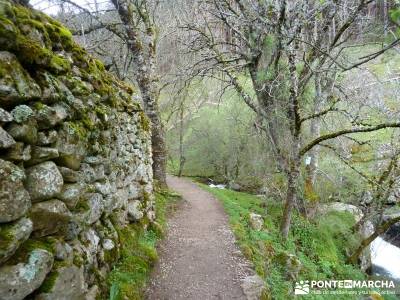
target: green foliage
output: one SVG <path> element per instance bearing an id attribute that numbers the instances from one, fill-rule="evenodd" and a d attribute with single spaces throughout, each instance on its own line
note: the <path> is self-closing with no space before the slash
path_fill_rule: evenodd
<path id="1" fill-rule="evenodd" d="M 297 213 L 292 216 L 292 231 L 287 241 L 282 241 L 279 229 L 280 220 L 282 213 L 282 207 L 280 203 L 267 199 L 262 199 L 256 196 L 227 190 L 213 189 L 203 185 L 202 187 L 215 195 L 222 203 L 229 217 L 230 223 L 240 247 L 245 256 L 253 262 L 256 272 L 264 278 L 272 299 L 288 299 L 292 296 L 294 282 L 286 276 L 286 268 L 279 259 L 283 252 L 293 254 L 300 260 L 302 267 L 298 276 L 297 280 L 352 279 L 361 279 L 366 276 L 353 266 L 345 263 L 346 252 L 351 251 L 359 239 L 350 232 L 350 228 L 354 223 L 354 219 L 349 213 L 333 212 L 314 220 L 307 220 Z M 254 231 L 249 225 L 248 216 L 250 212 L 258 213 L 264 216 L 264 231 Z M 335 294 L 335 299 L 352 299 L 350 295 L 340 296 Z M 309 299 L 323 299 L 317 296 L 309 295 Z"/>
<path id="2" fill-rule="evenodd" d="M 157 242 L 162 236 L 163 230 L 166 224 L 167 213 L 174 207 L 180 198 L 177 194 L 165 190 L 160 192 L 156 193 L 156 204 L 157 218 L 155 223 L 150 225 L 150 227 L 145 231 L 141 223 L 131 224 L 119 230 L 118 229 L 119 241 L 121 245 L 120 254 L 120 259 L 108 276 L 107 282 L 110 289 L 109 300 L 134 300 L 143 298 L 143 292 L 145 285 L 148 280 L 151 270 L 158 258 L 155 246 Z"/>

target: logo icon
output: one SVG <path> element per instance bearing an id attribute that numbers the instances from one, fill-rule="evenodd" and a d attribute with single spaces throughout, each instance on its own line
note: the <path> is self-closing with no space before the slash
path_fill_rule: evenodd
<path id="1" fill-rule="evenodd" d="M 307 279 L 306 281 L 302 281 L 296 282 L 295 286 L 295 290 L 294 291 L 295 295 L 304 295 L 309 294 L 310 290 L 310 287 L 309 282 Z"/>

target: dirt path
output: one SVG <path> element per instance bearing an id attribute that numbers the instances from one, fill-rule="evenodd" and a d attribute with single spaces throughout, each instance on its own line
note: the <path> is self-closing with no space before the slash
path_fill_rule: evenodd
<path id="1" fill-rule="evenodd" d="M 148 300 L 199 299 L 203 300 L 214 299 L 246 299 L 241 288 L 241 280 L 252 272 L 249 265 L 243 257 L 235 243 L 234 237 L 229 227 L 227 218 L 220 203 L 207 192 L 188 180 L 169 176 L 168 181 L 169 187 L 182 195 L 185 200 L 180 210 L 170 219 L 167 234 L 159 249 L 160 261 L 156 267 L 146 294 Z"/>

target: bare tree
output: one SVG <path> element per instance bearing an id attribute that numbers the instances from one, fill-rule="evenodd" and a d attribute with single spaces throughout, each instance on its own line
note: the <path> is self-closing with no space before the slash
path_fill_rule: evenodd
<path id="1" fill-rule="evenodd" d="M 303 159 L 319 145 L 328 145 L 335 139 L 359 133 L 366 133 L 388 128 L 398 128 L 400 124 L 396 119 L 385 122 L 370 122 L 353 110 L 338 78 L 350 70 L 359 67 L 399 44 L 398 39 L 376 51 L 356 58 L 348 50 L 358 42 L 354 36 L 360 32 L 360 25 L 366 8 L 374 0 L 334 1 L 271 1 L 239 0 L 227 1 L 206 0 L 198 2 L 200 14 L 196 20 L 184 25 L 193 37 L 186 45 L 199 58 L 189 71 L 194 76 L 211 76 L 225 82 L 226 86 L 234 88 L 244 101 L 262 120 L 262 129 L 277 162 L 276 167 L 288 178 L 284 211 L 281 223 L 281 232 L 284 239 L 288 236 L 292 211 L 299 199 L 299 177 Z M 308 96 L 310 91 L 321 88 L 320 78 L 330 80 L 325 83 L 324 91 L 311 102 Z M 310 124 L 314 124 L 322 119 L 327 125 L 323 133 L 318 130 L 310 130 Z M 221 34 L 221 27 L 232 31 L 232 36 L 227 39 L 225 34 Z M 368 34 L 368 24 L 361 26 L 362 33 Z M 246 77 L 251 81 L 251 88 L 248 87 Z"/>

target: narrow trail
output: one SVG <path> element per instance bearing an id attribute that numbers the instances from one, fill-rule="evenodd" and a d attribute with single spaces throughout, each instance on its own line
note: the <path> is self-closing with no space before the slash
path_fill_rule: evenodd
<path id="1" fill-rule="evenodd" d="M 168 222 L 168 233 L 159 248 L 160 259 L 154 272 L 146 294 L 147 300 L 202 299 L 200 300 L 217 299 L 246 299 L 241 287 L 241 280 L 252 273 L 250 265 L 242 255 L 239 249 L 235 244 L 235 239 L 229 227 L 227 217 L 220 203 L 210 194 L 188 180 L 170 176 L 168 180 L 169 187 L 182 195 L 184 200 L 182 206 Z"/>

